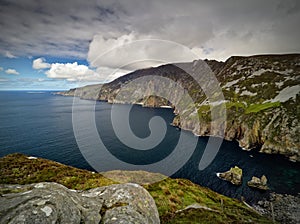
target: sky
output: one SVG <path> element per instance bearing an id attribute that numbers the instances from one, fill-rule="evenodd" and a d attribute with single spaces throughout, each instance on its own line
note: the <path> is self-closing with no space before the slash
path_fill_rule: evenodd
<path id="1" fill-rule="evenodd" d="M 40 0 L 0 0 L 0 90 L 61 90 L 90 84 L 107 82 L 136 69 L 180 61 L 191 61 L 197 59 L 212 59 L 224 61 L 234 55 L 242 55 L 296 53 L 300 53 L 300 0 L 294 0 L 155 0 L 91 0 L 87 1 L 77 0 L 44 1 Z"/>

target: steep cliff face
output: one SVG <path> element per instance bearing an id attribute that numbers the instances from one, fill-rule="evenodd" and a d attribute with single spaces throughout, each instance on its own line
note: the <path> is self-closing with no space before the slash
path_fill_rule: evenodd
<path id="1" fill-rule="evenodd" d="M 235 139 L 239 141 L 241 147 L 248 149 L 259 147 L 261 152 L 270 153 L 277 153 L 287 155 L 291 160 L 300 161 L 300 147 L 299 128 L 300 108 L 299 104 L 300 96 L 300 55 L 267 55 L 265 56 L 239 57 L 233 57 L 226 61 L 224 66 L 217 76 L 222 86 L 222 90 L 226 100 L 227 118 L 227 125 L 225 137 L 230 140 Z"/>
<path id="2" fill-rule="evenodd" d="M 293 161 L 300 161 L 300 127 L 299 123 L 300 115 L 300 54 L 291 55 L 262 55 L 247 57 L 231 57 L 225 63 L 209 60 L 205 61 L 217 78 L 225 100 L 219 104 L 226 107 L 226 122 L 222 124 L 225 128 L 224 138 L 228 140 L 237 140 L 242 148 L 249 150 L 253 148 L 259 148 L 260 152 L 285 155 Z M 175 64 L 171 64 L 153 68 L 138 70 L 106 84 L 93 86 L 93 88 L 84 87 L 67 91 L 62 95 L 75 95 L 87 99 L 105 100 L 111 103 L 138 103 L 149 107 L 172 106 L 176 114 L 173 124 L 202 136 L 219 134 L 212 129 L 213 122 L 211 116 L 211 104 L 199 85 L 186 71 L 193 70 L 198 62 Z M 183 95 L 190 95 L 195 107 L 188 104 L 181 104 L 186 100 L 182 99 Z M 146 78 L 147 85 L 139 83 L 129 85 L 132 81 L 141 77 Z M 162 77 L 175 81 L 171 83 L 154 77 Z M 160 93 L 166 97 L 155 97 L 155 92 Z M 179 86 L 184 89 L 184 94 L 180 90 Z M 143 93 L 145 97 L 137 98 Z M 118 97 L 122 91 L 122 97 Z"/>

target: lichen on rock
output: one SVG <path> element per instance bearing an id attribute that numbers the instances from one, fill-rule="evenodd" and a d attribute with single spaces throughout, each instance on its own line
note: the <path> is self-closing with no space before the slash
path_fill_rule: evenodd
<path id="1" fill-rule="evenodd" d="M 5 185 L 1 188 L 5 188 L 7 193 L 0 197 L 0 223 L 37 223 L 41 224 L 46 223 L 99 223 L 150 223 L 156 224 L 160 222 L 158 212 L 154 200 L 146 190 L 139 185 L 135 184 L 121 184 L 104 187 L 96 188 L 86 191 L 79 191 L 71 190 L 57 183 L 38 183 L 40 184 L 20 185 Z M 15 189 L 19 190 L 16 193 Z"/>

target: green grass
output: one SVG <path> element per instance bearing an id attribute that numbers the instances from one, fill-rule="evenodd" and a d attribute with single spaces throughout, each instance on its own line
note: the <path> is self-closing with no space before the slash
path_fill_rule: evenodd
<path id="1" fill-rule="evenodd" d="M 167 178 L 158 182 L 143 185 L 153 197 L 157 206 L 160 215 L 161 223 L 272 223 L 269 219 L 265 218 L 246 206 L 238 200 L 227 197 L 195 184 L 188 180 Z M 116 182 L 107 178 L 101 174 L 79 169 L 48 160 L 44 159 L 28 159 L 27 156 L 20 154 L 11 154 L 0 159 L 0 184 L 27 184 L 41 182 L 57 182 L 71 189 L 84 190 L 92 188 L 110 185 Z M 154 178 L 161 179 L 161 174 L 153 174 L 142 171 L 125 171 L 123 174 L 122 171 L 113 171 L 108 174 L 116 177 L 121 178 L 121 182 L 145 182 Z M 195 203 L 196 203 L 214 210 L 212 211 L 201 209 L 192 209 L 175 212 Z M 0 194 L 11 193 L 9 188 L 0 187 Z"/>
<path id="2" fill-rule="evenodd" d="M 160 182 L 145 186 L 144 186 L 150 193 L 156 202 L 162 223 L 246 223 L 250 222 L 257 223 L 271 223 L 269 220 L 250 209 L 238 200 L 227 197 L 195 184 L 188 180 L 182 179 L 174 179 L 168 178 Z M 176 211 L 181 210 L 194 203 L 198 203 L 215 211 L 211 211 L 203 209 L 190 209 L 177 213 Z"/>
<path id="3" fill-rule="evenodd" d="M 7 156 L 0 159 L 0 169 L 1 173 L 0 178 L 0 183 L 21 184 L 27 184 L 41 182 L 56 182 L 61 184 L 69 188 L 85 190 L 97 187 L 110 185 L 116 183 L 100 174 L 87 171 L 68 166 L 52 161 L 44 159 L 28 159 L 27 156 L 20 154 L 11 154 Z"/>
<path id="4" fill-rule="evenodd" d="M 248 107 L 245 112 L 247 114 L 252 113 L 256 113 L 261 111 L 264 110 L 274 107 L 279 107 L 281 105 L 280 102 L 266 102 L 268 103 L 258 104 L 253 104 Z"/>

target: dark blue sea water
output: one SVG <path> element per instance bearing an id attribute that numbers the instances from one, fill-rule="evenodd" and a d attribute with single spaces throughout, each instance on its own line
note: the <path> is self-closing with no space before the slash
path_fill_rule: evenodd
<path id="1" fill-rule="evenodd" d="M 33 156 L 42 157 L 80 168 L 93 170 L 80 151 L 74 135 L 72 123 L 72 110 L 73 98 L 53 95 L 49 92 L 4 91 L 0 93 L 0 157 L 8 154 L 18 152 Z M 300 190 L 300 164 L 290 162 L 282 156 L 262 154 L 254 151 L 243 151 L 236 142 L 223 141 L 221 148 L 212 163 L 203 171 L 198 171 L 198 165 L 207 142 L 208 137 L 196 137 L 192 133 L 183 131 L 183 135 L 192 141 L 197 141 L 197 146 L 191 157 L 185 165 L 172 176 L 186 178 L 196 183 L 228 196 L 238 198 L 242 196 L 250 202 L 254 202 L 262 197 L 266 197 L 269 192 L 265 193 L 248 188 L 246 183 L 253 175 L 257 176 L 266 175 L 268 179 L 271 190 L 280 193 L 297 194 Z M 114 157 L 131 164 L 141 165 L 155 163 L 167 157 L 177 145 L 180 132 L 178 128 L 168 125 L 165 138 L 153 150 L 137 150 L 126 146 L 115 136 L 110 119 L 112 105 L 102 102 L 97 102 L 95 106 L 95 121 L 99 136 L 108 150 Z M 161 116 L 167 124 L 170 124 L 174 116 L 171 109 L 158 109 L 144 108 L 135 104 L 131 110 L 129 118 L 131 127 L 134 134 L 143 139 L 151 133 L 148 124 L 150 119 L 155 116 Z M 244 174 L 243 185 L 237 187 L 216 177 L 216 173 L 225 171 L 235 165 L 242 167 Z M 77 113 L 84 119 L 88 109 L 84 106 L 88 101 L 76 99 L 78 103 L 83 105 Z M 90 131 L 89 127 L 85 132 L 86 142 L 91 148 L 97 148 L 96 142 L 89 141 Z M 121 115 L 131 105 L 115 105 Z M 111 164 L 111 168 L 117 168 L 115 164 Z M 187 143 L 186 148 L 191 147 Z"/>

